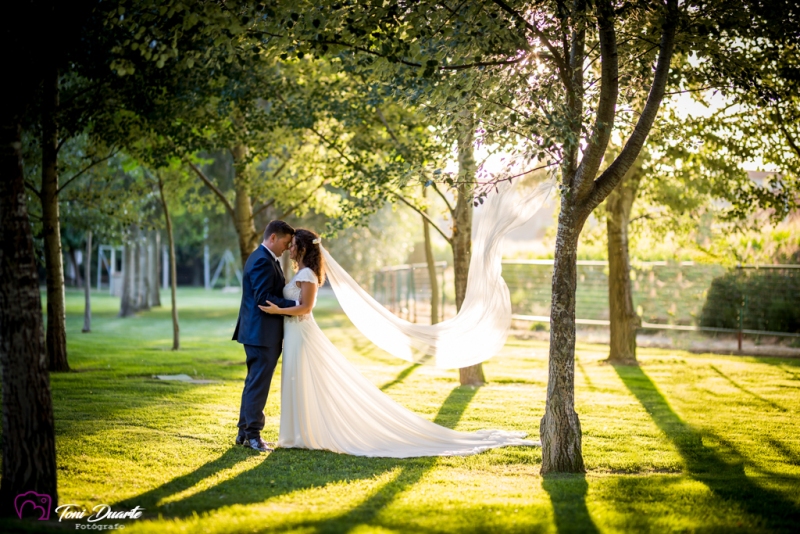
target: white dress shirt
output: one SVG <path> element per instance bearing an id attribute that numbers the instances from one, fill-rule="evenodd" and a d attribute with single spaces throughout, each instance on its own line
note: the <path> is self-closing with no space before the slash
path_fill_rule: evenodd
<path id="1" fill-rule="evenodd" d="M 276 262 L 279 262 L 278 258 L 274 252 L 262 243 L 261 242 L 261 246 L 263 246 L 270 254 Z M 294 300 L 296 306 L 299 306 L 299 301 Z"/>

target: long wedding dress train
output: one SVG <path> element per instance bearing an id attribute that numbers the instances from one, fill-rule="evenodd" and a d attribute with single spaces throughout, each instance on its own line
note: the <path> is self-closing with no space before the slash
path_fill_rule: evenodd
<path id="1" fill-rule="evenodd" d="M 323 249 L 328 279 L 342 309 L 358 330 L 377 346 L 390 354 L 407 361 L 432 364 L 442 369 L 456 369 L 474 365 L 494 357 L 505 344 L 511 324 L 512 310 L 509 290 L 503 278 L 501 261 L 506 234 L 526 223 L 546 202 L 555 185 L 552 179 L 532 186 L 517 180 L 512 184 L 507 182 L 498 184 L 496 193 L 490 194 L 476 212 L 475 227 L 465 298 L 456 316 L 433 325 L 411 323 L 393 314 L 371 296 Z"/>
<path id="2" fill-rule="evenodd" d="M 281 384 L 281 405 L 279 447 L 292 448 L 321 449 L 358 456 L 403 458 L 426 456 L 464 456 L 503 446 L 539 446 L 538 442 L 523 439 L 526 433 L 495 430 L 484 430 L 476 432 L 460 432 L 437 425 L 402 407 L 368 380 L 341 353 L 325 335 L 310 314 L 285 318 Z M 284 288 L 284 298 L 299 300 L 301 294 L 297 282 L 317 282 L 315 274 L 308 267 L 300 270 Z"/>

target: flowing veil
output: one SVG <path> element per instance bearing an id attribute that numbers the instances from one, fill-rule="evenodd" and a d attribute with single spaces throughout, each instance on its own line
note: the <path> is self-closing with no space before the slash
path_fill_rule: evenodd
<path id="1" fill-rule="evenodd" d="M 552 179 L 527 190 L 520 182 L 500 184 L 497 193 L 490 194 L 476 214 L 474 237 L 465 299 L 457 316 L 434 325 L 414 324 L 397 317 L 374 299 L 342 268 L 323 247 L 322 252 L 326 262 L 328 279 L 343 310 L 356 327 L 374 344 L 392 355 L 410 362 L 431 362 L 437 367 L 447 369 L 463 368 L 483 362 L 494 356 L 505 344 L 511 324 L 511 306 L 509 290 L 501 274 L 502 246 L 506 235 L 526 222 L 544 205 L 554 186 Z"/>

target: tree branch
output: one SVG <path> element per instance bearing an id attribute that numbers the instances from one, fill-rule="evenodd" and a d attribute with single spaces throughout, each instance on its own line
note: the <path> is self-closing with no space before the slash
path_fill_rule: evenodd
<path id="1" fill-rule="evenodd" d="M 91 163 L 86 167 L 74 175 L 66 181 L 57 189 L 56 194 L 57 195 L 71 183 L 90 169 L 100 163 L 109 159 L 118 153 L 119 149 L 113 150 L 105 157 L 95 161 Z"/>
<path id="2" fill-rule="evenodd" d="M 789 145 L 799 158 L 800 156 L 800 147 L 795 141 L 786 127 L 785 122 L 780 111 L 778 106 L 775 107 L 779 127 L 787 141 Z"/>
<path id="3" fill-rule="evenodd" d="M 452 19 L 452 17 L 457 15 L 459 10 L 466 4 L 468 0 L 464 0 L 454 9 L 450 8 L 445 2 L 438 2 L 438 5 L 450 12 L 450 16 L 445 21 L 441 23 L 437 29 L 431 34 L 431 37 L 438 35 L 442 30 L 445 27 L 449 24 Z"/>
<path id="4" fill-rule="evenodd" d="M 209 188 L 213 191 L 223 204 L 231 217 L 235 217 L 235 212 L 233 207 L 228 199 L 216 185 L 193 163 L 185 159 L 185 161 L 188 165 Z"/>
<path id="5" fill-rule="evenodd" d="M 263 205 L 253 212 L 252 216 L 255 217 L 263 211 L 274 205 L 277 199 L 273 198 L 268 202 Z"/>
<path id="6" fill-rule="evenodd" d="M 544 44 L 552 56 L 563 82 L 567 88 L 571 88 L 571 80 L 568 74 L 568 68 L 565 60 L 558 52 L 558 51 L 539 28 L 528 22 L 523 15 L 514 10 L 502 0 L 492 0 L 495 4 L 522 23 Z"/>
<path id="7" fill-rule="evenodd" d="M 519 110 L 509 105 L 502 102 L 498 102 L 491 99 L 485 97 L 479 94 L 474 95 L 480 99 L 493 104 L 497 106 L 505 108 L 514 113 L 517 113 L 523 116 L 527 119 L 530 119 L 530 114 L 529 114 L 523 110 Z"/>
<path id="8" fill-rule="evenodd" d="M 292 206 L 281 214 L 277 219 L 283 219 L 287 217 L 293 213 L 296 209 L 306 202 L 320 189 L 330 182 L 327 180 L 323 180 L 319 185 L 309 192 L 309 194 L 300 201 Z"/>
<path id="9" fill-rule="evenodd" d="M 486 182 L 479 185 L 494 185 L 506 181 L 511 181 L 516 178 L 529 174 L 536 171 L 545 169 L 559 164 L 562 160 L 556 160 L 554 162 L 536 167 L 515 175 L 505 177 L 497 180 L 493 182 L 492 181 Z"/>
<path id="10" fill-rule="evenodd" d="M 682 94 L 688 93 L 705 91 L 711 89 L 721 89 L 726 87 L 724 86 L 715 86 L 707 86 L 695 89 L 677 90 L 678 91 L 665 92 L 665 96 L 669 95 Z M 728 85 L 727 88 L 731 88 Z"/>
<path id="11" fill-rule="evenodd" d="M 385 186 L 380 186 L 391 194 L 395 195 L 400 200 L 416 211 L 427 220 L 450 244 L 451 240 L 431 218 L 425 212 L 414 205 L 399 193 L 390 189 Z M 334 149 L 344 159 L 353 166 L 366 174 L 370 174 L 361 165 L 354 161 L 348 156 L 343 151 L 320 132 L 312 126 L 306 127 L 320 138 L 330 147 Z M 279 93 L 278 97 L 285 105 L 286 101 Z"/>
<path id="12" fill-rule="evenodd" d="M 392 139 L 396 144 L 401 151 L 405 151 L 405 148 L 396 136 L 382 112 L 380 108 L 376 106 L 376 114 L 384 126 L 386 130 Z"/>
<path id="13" fill-rule="evenodd" d="M 440 65 L 435 68 L 438 70 L 464 70 L 472 68 L 490 66 L 502 66 L 515 64 L 530 58 L 533 56 L 542 57 L 542 54 L 531 53 L 509 60 L 486 61 L 452 65 Z M 305 42 L 314 45 L 329 45 L 340 46 L 361 52 L 378 57 L 384 58 L 388 57 L 381 52 L 336 39 L 332 40 L 309 40 Z M 395 56 L 393 59 L 397 62 L 404 65 L 414 67 L 423 67 L 424 65 L 420 63 L 408 60 Z M 272 37 L 283 37 L 279 35 L 261 31 L 256 33 L 266 35 Z"/>
<path id="14" fill-rule="evenodd" d="M 444 201 L 447 208 L 451 215 L 452 217 L 454 214 L 454 208 L 450 203 L 444 194 L 440 191 L 435 182 L 431 184 L 431 186 L 434 190 L 443 200 Z"/>
<path id="15" fill-rule="evenodd" d="M 652 85 L 644 108 L 632 133 L 618 157 L 609 166 L 594 182 L 592 190 L 584 208 L 590 211 L 606 198 L 627 172 L 640 153 L 654 122 L 664 95 L 669 75 L 671 59 L 673 54 L 676 29 L 678 20 L 678 9 L 677 0 L 667 0 L 667 11 L 664 23 L 659 54 Z"/>
<path id="16" fill-rule="evenodd" d="M 383 187 L 386 191 L 394 195 L 399 200 L 404 203 L 419 214 L 450 244 L 452 245 L 452 238 L 447 236 L 431 217 L 423 210 L 411 202 L 398 192 L 392 190 L 387 187 Z"/>
<path id="17" fill-rule="evenodd" d="M 569 120 L 572 134 L 572 138 L 567 140 L 564 144 L 564 184 L 568 187 L 572 186 L 578 167 L 578 159 L 583 118 L 584 97 L 586 90 L 584 86 L 584 73 L 583 64 L 586 56 L 585 45 L 586 24 L 583 16 L 586 10 L 586 1 L 579 0 L 574 3 L 576 25 L 573 29 L 570 39 L 571 43 L 569 49 L 569 67 L 571 71 L 571 84 L 566 86 Z"/>
<path id="18" fill-rule="evenodd" d="M 283 162 L 273 173 L 271 179 L 275 180 L 278 176 L 284 169 L 288 163 L 291 159 L 291 153 Z"/>
<path id="19" fill-rule="evenodd" d="M 283 171 L 286 166 L 291 158 L 291 153 L 283 162 L 273 173 L 271 179 L 275 180 L 279 174 Z M 275 203 L 277 199 L 273 199 L 266 203 L 258 209 L 254 211 L 253 216 L 254 217 L 258 214 L 267 209 Z"/>
<path id="20" fill-rule="evenodd" d="M 586 195 L 590 192 L 610 139 L 616 113 L 616 107 L 619 91 L 618 53 L 617 49 L 613 10 L 610 0 L 603 0 L 597 3 L 597 13 L 599 32 L 601 63 L 601 85 L 593 129 L 583 156 L 575 174 L 573 189 L 577 201 L 582 202 Z"/>
<path id="21" fill-rule="evenodd" d="M 41 192 L 37 189 L 36 189 L 35 185 L 28 180 L 25 180 L 24 185 L 30 190 L 39 198 L 41 198 Z"/>

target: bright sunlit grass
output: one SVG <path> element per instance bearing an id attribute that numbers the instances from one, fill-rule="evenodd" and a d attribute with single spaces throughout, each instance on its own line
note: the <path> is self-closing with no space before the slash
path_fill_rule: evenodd
<path id="1" fill-rule="evenodd" d="M 82 293 L 68 293 L 69 360 L 74 372 L 51 375 L 56 422 L 60 503 L 109 504 L 115 509 L 145 508 L 142 519 L 124 521 L 126 532 L 537 532 L 794 531 L 800 520 L 800 360 L 706 355 L 651 349 L 640 350 L 641 367 L 614 367 L 602 363 L 608 347 L 579 345 L 576 364 L 576 407 L 581 418 L 587 475 L 540 477 L 541 451 L 537 448 L 506 448 L 471 457 L 398 460 L 359 458 L 318 451 L 280 450 L 266 456 L 233 445 L 245 370 L 242 346 L 230 340 L 240 297 L 187 289 L 179 291 L 182 351 L 172 353 L 169 306 L 126 319 L 116 318 L 118 299 L 95 293 L 93 333 L 82 335 Z M 484 364 L 489 385 L 478 389 L 457 387 L 457 373 L 407 364 L 372 348 L 339 311 L 333 298 L 321 298 L 315 316 L 327 334 L 369 379 L 408 408 L 446 426 L 463 430 L 498 428 L 529 431 L 536 439 L 547 390 L 547 346 L 543 342 L 511 340 L 500 356 Z M 276 376 L 267 406 L 264 439 L 277 439 L 281 377 Z M 152 375 L 182 373 L 217 381 L 202 385 L 157 381 Z M 54 531 L 34 520 L 7 526 Z"/>

